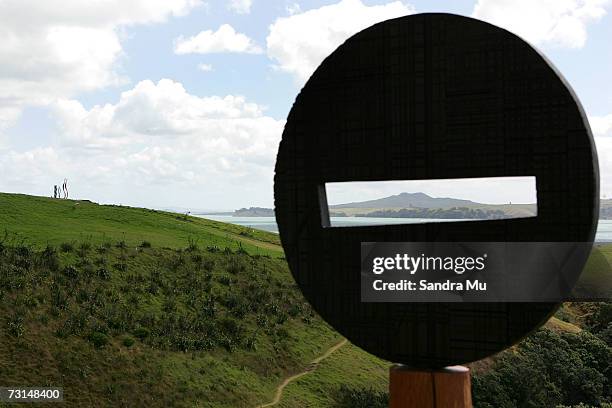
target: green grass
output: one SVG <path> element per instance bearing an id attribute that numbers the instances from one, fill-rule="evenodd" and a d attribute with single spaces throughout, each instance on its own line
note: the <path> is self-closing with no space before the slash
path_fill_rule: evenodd
<path id="1" fill-rule="evenodd" d="M 44 385 L 64 387 L 66 406 L 133 407 L 251 407 L 270 401 L 283 378 L 306 369 L 309 363 L 342 338 L 316 315 L 302 297 L 289 272 L 275 234 L 172 213 L 117 206 L 104 206 L 84 201 L 57 200 L 22 195 L 0 194 L 0 218 L 4 232 L 0 239 L 0 383 L 4 386 L 29 386 Z M 366 383 L 386 387 L 385 363 L 350 345 L 330 357 L 283 401 L 286 407 L 292 397 L 304 402 L 331 403 L 342 384 L 358 387 Z M 351 363 L 351 370 L 337 377 L 340 366 Z"/>
<path id="2" fill-rule="evenodd" d="M 389 363 L 379 359 L 363 351 L 350 343 L 339 349 L 326 359 L 321 362 L 317 370 L 298 379 L 285 388 L 283 398 L 278 406 L 283 408 L 302 407 L 326 407 L 333 406 L 338 402 L 341 385 L 349 385 L 355 389 L 370 389 L 381 392 L 387 392 Z"/>
<path id="3" fill-rule="evenodd" d="M 181 248 L 186 247 L 191 242 L 201 246 L 217 245 L 221 248 L 229 247 L 235 250 L 241 245 L 250 253 L 282 256 L 282 248 L 276 234 L 181 214 L 141 208 L 107 205 L 100 205 L 87 201 L 63 200 L 17 194 L 0 193 L 0 234 L 5 234 L 13 241 L 30 243 L 42 248 L 47 244 L 58 245 L 65 242 L 86 241 L 97 244 L 109 241 L 124 240 L 128 246 L 136 246 L 145 241 L 153 243 L 158 247 Z"/>
<path id="4" fill-rule="evenodd" d="M 223 223 L 161 211 L 0 193 L 0 346 L 0 386 L 63 386 L 68 406 L 133 407 L 253 407 L 271 400 L 280 381 L 309 367 L 310 363 L 342 338 L 313 312 L 301 295 L 288 270 L 277 235 Z M 389 364 L 348 343 L 332 354 L 311 372 L 286 386 L 279 407 L 363 406 L 356 404 L 374 399 L 386 392 Z M 548 349 L 543 340 L 560 337 L 570 340 L 596 332 L 600 339 L 609 339 L 609 310 L 589 304 L 567 304 L 547 325 L 549 336 L 533 335 L 521 344 L 531 345 L 540 353 Z M 526 347 L 521 345 L 481 362 L 479 390 L 497 386 L 495 372 L 509 367 L 503 362 Z M 599 246 L 587 266 L 588 275 L 599 279 L 611 270 L 612 244 Z M 598 340 L 592 341 L 597 350 L 604 348 Z M 542 370 L 535 365 L 524 368 Z"/>

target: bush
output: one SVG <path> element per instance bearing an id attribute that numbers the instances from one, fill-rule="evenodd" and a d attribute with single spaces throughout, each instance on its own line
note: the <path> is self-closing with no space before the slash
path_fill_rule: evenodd
<path id="1" fill-rule="evenodd" d="M 82 242 L 79 246 L 79 251 L 86 253 L 91 250 L 91 246 L 92 247 L 90 242 Z"/>
<path id="2" fill-rule="evenodd" d="M 197 251 L 198 249 L 198 240 L 191 237 L 188 237 L 188 246 L 186 250 L 190 252 Z"/>
<path id="3" fill-rule="evenodd" d="M 31 251 L 29 247 L 23 244 L 20 244 L 15 248 L 15 252 L 17 256 L 25 258 L 29 258 L 31 254 Z"/>
<path id="4" fill-rule="evenodd" d="M 64 253 L 67 253 L 73 251 L 74 248 L 72 243 L 66 242 L 60 244 L 60 251 Z"/>
<path id="5" fill-rule="evenodd" d="M 74 266 L 70 265 L 69 265 L 65 267 L 64 267 L 62 271 L 63 274 L 67 277 L 71 279 L 75 279 L 78 278 L 79 272 Z"/>
<path id="6" fill-rule="evenodd" d="M 104 267 L 100 267 L 97 271 L 97 276 L 102 279 L 107 280 L 109 280 L 111 277 L 111 273 Z"/>
<path id="7" fill-rule="evenodd" d="M 56 251 L 54 247 L 47 245 L 41 254 L 41 262 L 43 266 L 47 267 L 50 271 L 55 271 L 59 270 L 60 265 L 58 256 Z"/>
<path id="8" fill-rule="evenodd" d="M 219 284 L 220 283 L 226 286 L 230 286 L 232 282 L 232 279 L 227 275 L 222 275 L 218 277 Z"/>
<path id="9" fill-rule="evenodd" d="M 609 361 L 612 361 L 612 349 L 600 339 L 585 331 L 577 334 L 569 333 L 557 333 L 543 328 L 520 342 L 515 352 L 505 351 L 497 360 L 492 370 L 473 376 L 473 391 L 474 407 L 504 407 L 527 406 L 555 406 L 560 404 L 571 405 L 582 403 L 598 406 L 612 397 L 612 391 L 609 383 L 610 373 Z"/>
<path id="10" fill-rule="evenodd" d="M 232 274 L 235 275 L 239 273 L 244 272 L 246 268 L 244 264 L 240 261 L 236 259 L 234 259 L 228 264 L 227 269 L 227 271 Z"/>
<path id="11" fill-rule="evenodd" d="M 151 244 L 149 241 L 143 240 L 145 241 L 142 241 L 139 245 L 140 248 L 151 248 L 152 245 Z"/>
<path id="12" fill-rule="evenodd" d="M 127 264 L 123 263 L 116 263 L 112 266 L 117 270 L 123 272 L 127 271 Z"/>
<path id="13" fill-rule="evenodd" d="M 94 331 L 89 334 L 88 339 L 96 348 L 101 348 L 108 344 L 109 340 L 106 334 L 100 332 Z"/>
<path id="14" fill-rule="evenodd" d="M 337 399 L 338 399 L 337 407 L 340 408 L 384 408 L 388 407 L 389 400 L 388 395 L 386 392 L 377 391 L 370 388 L 368 389 L 358 389 L 350 388 L 344 385 L 339 388 Z"/>
<path id="15" fill-rule="evenodd" d="M 8 325 L 8 333 L 14 337 L 20 337 L 25 333 L 24 319 L 22 315 L 18 314 L 15 314 L 9 318 Z"/>
<path id="16" fill-rule="evenodd" d="M 146 328 L 142 327 L 139 327 L 134 330 L 132 334 L 137 338 L 141 340 L 142 340 L 150 336 L 150 330 Z"/>
<path id="17" fill-rule="evenodd" d="M 134 345 L 135 341 L 131 336 L 125 336 L 122 341 L 122 343 L 124 346 L 129 348 L 130 347 Z"/>

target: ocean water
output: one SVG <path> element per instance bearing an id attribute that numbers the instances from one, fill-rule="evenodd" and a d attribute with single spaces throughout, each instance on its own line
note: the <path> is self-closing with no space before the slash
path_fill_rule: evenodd
<path id="1" fill-rule="evenodd" d="M 442 222 L 459 221 L 461 220 L 423 219 L 389 218 L 361 217 L 331 217 L 332 226 L 353 226 L 379 224 L 401 224 L 425 222 Z M 273 232 L 278 233 L 278 228 L 274 217 L 237 217 L 229 215 L 195 215 L 200 217 L 228 223 L 230 223 Z M 596 237 L 596 241 L 601 242 L 612 242 L 612 220 L 600 220 L 598 226 Z"/>

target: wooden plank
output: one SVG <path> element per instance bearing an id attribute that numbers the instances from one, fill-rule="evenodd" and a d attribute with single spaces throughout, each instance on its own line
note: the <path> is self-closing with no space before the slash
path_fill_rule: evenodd
<path id="1" fill-rule="evenodd" d="M 390 380 L 389 384 L 390 394 L 389 407 L 395 408 L 471 408 L 471 385 L 469 368 L 461 366 L 456 366 L 430 370 L 410 368 L 402 365 L 395 365 L 390 368 Z"/>

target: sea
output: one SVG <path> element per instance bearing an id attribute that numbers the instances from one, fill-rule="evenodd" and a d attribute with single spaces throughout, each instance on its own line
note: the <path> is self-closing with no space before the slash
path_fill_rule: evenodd
<path id="1" fill-rule="evenodd" d="M 330 221 L 333 226 L 359 226 L 389 224 L 402 224 L 432 222 L 443 222 L 462 221 L 460 220 L 426 219 L 396 218 L 358 217 L 331 217 Z M 244 217 L 228 215 L 195 215 L 195 216 L 223 222 L 230 223 L 257 229 L 278 233 L 278 227 L 274 217 Z M 595 240 L 598 242 L 612 242 L 612 220 L 600 220 L 599 222 Z"/>

